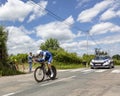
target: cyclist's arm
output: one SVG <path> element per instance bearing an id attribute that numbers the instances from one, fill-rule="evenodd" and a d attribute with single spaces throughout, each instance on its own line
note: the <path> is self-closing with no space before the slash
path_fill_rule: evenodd
<path id="1" fill-rule="evenodd" d="M 43 62 L 45 61 L 41 58 L 34 58 L 33 61 L 35 63 L 39 62 Z"/>
<path id="2" fill-rule="evenodd" d="M 35 61 L 40 62 L 44 62 L 44 59 L 38 59 Z"/>
<path id="3" fill-rule="evenodd" d="M 46 52 L 43 52 L 43 56 L 42 59 L 45 60 L 46 54 Z"/>
<path id="4" fill-rule="evenodd" d="M 43 52 L 43 57 L 38 59 L 39 62 L 44 62 L 45 61 L 46 53 L 47 52 Z"/>
<path id="5" fill-rule="evenodd" d="M 42 58 L 37 58 L 36 57 L 35 62 L 44 62 L 45 61 L 46 53 L 47 52 L 43 52 L 43 54 Z"/>

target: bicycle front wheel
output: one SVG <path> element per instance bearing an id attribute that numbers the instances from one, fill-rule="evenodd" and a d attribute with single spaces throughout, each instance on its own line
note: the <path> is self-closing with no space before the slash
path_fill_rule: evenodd
<path id="1" fill-rule="evenodd" d="M 34 72 L 34 77 L 37 82 L 42 82 L 43 81 L 45 76 L 43 68 L 41 68 L 40 66 L 36 68 Z"/>

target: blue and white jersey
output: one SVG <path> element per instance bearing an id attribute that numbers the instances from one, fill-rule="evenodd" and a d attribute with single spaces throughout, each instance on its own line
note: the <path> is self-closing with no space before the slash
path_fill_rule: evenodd
<path id="1" fill-rule="evenodd" d="M 39 53 L 41 54 L 39 55 L 42 55 L 42 59 L 46 61 L 49 60 L 50 57 L 51 59 L 52 55 L 49 51 L 43 51 Z"/>

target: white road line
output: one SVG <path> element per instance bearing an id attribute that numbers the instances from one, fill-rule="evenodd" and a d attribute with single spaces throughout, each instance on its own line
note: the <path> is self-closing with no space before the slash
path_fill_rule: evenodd
<path id="1" fill-rule="evenodd" d="M 10 93 L 6 94 L 1 96 L 10 96 L 16 94 L 14 93 Z"/>
<path id="2" fill-rule="evenodd" d="M 70 70 L 58 70 L 58 72 L 65 72 Z"/>
<path id="3" fill-rule="evenodd" d="M 84 73 L 82 74 L 87 74 L 95 71 L 92 69 L 88 69 L 86 70 L 80 71 Z"/>
<path id="4" fill-rule="evenodd" d="M 58 72 L 75 72 L 85 70 L 85 68 L 81 68 L 77 69 L 68 69 L 62 70 L 58 70 Z"/>
<path id="5" fill-rule="evenodd" d="M 53 84 L 61 81 L 65 81 L 73 78 L 77 76 L 72 76 L 70 77 L 64 78 L 57 80 L 56 81 L 43 84 L 40 86 L 45 86 Z"/>
<path id="6" fill-rule="evenodd" d="M 75 72 L 79 71 L 83 73 L 83 74 L 87 74 L 93 72 L 101 73 L 102 72 L 107 71 L 103 69 L 94 70 L 96 69 L 72 69 L 74 70 L 70 70 L 70 72 Z"/>
<path id="7" fill-rule="evenodd" d="M 72 69 L 74 70 L 70 70 L 70 72 L 74 72 L 86 70 L 84 69 Z"/>
<path id="8" fill-rule="evenodd" d="M 98 73 L 103 72 L 107 70 L 101 70 L 103 69 L 99 70 L 95 70 L 95 72 L 100 72 Z"/>
<path id="9" fill-rule="evenodd" d="M 82 72 L 86 72 L 93 71 L 93 69 L 86 69 L 84 70 L 80 71 Z"/>
<path id="10" fill-rule="evenodd" d="M 120 70 L 114 70 L 110 73 L 120 73 Z"/>

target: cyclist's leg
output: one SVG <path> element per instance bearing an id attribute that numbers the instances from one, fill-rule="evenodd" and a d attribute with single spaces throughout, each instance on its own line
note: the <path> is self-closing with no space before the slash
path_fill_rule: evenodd
<path id="1" fill-rule="evenodd" d="M 49 59 L 45 61 L 48 61 L 48 66 L 51 70 L 51 68 L 52 56 L 49 58 L 47 58 Z"/>
<path id="2" fill-rule="evenodd" d="M 53 72 L 51 67 L 52 57 L 52 55 L 48 60 L 48 68 L 49 68 L 51 73 L 51 77 L 53 77 Z"/>

